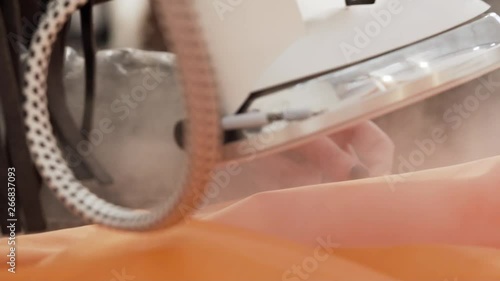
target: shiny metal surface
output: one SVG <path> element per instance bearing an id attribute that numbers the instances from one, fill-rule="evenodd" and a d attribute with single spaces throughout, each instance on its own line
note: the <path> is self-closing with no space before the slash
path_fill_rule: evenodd
<path id="1" fill-rule="evenodd" d="M 365 120 L 369 120 L 445 91 L 486 74 L 500 67 L 500 16 L 490 12 L 476 20 L 434 37 L 373 59 L 279 90 L 254 101 L 248 110 L 258 110 L 266 112 L 275 112 L 288 108 L 305 107 L 315 110 L 322 110 L 323 114 L 298 122 L 278 122 L 268 125 L 258 132 L 244 132 L 244 138 L 224 145 L 224 160 L 251 160 L 256 157 L 283 150 L 306 142 L 311 138 L 340 131 Z"/>

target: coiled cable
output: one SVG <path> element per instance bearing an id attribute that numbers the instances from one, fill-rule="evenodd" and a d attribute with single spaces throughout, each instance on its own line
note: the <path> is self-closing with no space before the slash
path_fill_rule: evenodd
<path id="1" fill-rule="evenodd" d="M 166 13 L 161 15 L 164 30 L 168 29 L 177 57 L 179 71 L 187 114 L 187 128 L 186 132 L 188 167 L 182 188 L 177 188 L 171 196 L 160 205 L 150 209 L 138 210 L 115 205 L 99 198 L 85 187 L 74 175 L 57 144 L 50 121 L 47 99 L 47 71 L 53 44 L 59 32 L 72 13 L 87 3 L 87 0 L 54 0 L 49 3 L 46 12 L 33 36 L 25 66 L 23 90 L 25 101 L 23 106 L 28 146 L 33 160 L 39 173 L 48 187 L 63 204 L 73 213 L 87 221 L 115 228 L 131 230 L 140 230 L 168 226 L 181 220 L 194 210 L 203 197 L 204 190 L 210 179 L 210 172 L 219 160 L 221 152 L 221 134 L 215 74 L 212 69 L 209 56 L 192 0 L 163 0 L 158 2 Z"/>

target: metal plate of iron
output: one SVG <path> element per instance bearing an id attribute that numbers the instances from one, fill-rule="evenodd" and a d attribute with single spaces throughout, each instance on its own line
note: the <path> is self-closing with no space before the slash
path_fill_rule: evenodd
<path id="1" fill-rule="evenodd" d="M 366 61 L 303 81 L 297 82 L 259 93 L 255 97 L 247 106 L 246 111 L 278 112 L 285 109 L 302 108 L 311 109 L 322 113 L 306 120 L 293 122 L 280 121 L 272 123 L 258 131 L 244 131 L 240 139 L 224 144 L 224 161 L 236 160 L 241 161 L 250 160 L 260 156 L 281 151 L 305 143 L 312 138 L 341 131 L 363 121 L 372 119 L 446 91 L 500 68 L 500 17 L 494 13 L 488 13 L 454 29 L 417 43 Z"/>

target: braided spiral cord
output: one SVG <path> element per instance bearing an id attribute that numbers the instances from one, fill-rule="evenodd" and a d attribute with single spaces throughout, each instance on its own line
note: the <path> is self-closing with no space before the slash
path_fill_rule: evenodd
<path id="1" fill-rule="evenodd" d="M 59 32 L 71 14 L 85 4 L 88 0 L 54 0 L 47 6 L 47 11 L 33 36 L 25 66 L 23 92 L 26 101 L 23 106 L 27 140 L 33 161 L 45 183 L 60 201 L 73 213 L 88 222 L 126 230 L 142 230 L 169 226 L 180 221 L 196 208 L 210 179 L 210 172 L 221 158 L 221 134 L 217 95 L 216 78 L 211 66 L 209 55 L 193 7 L 193 0 L 159 0 L 155 3 L 160 13 L 159 17 L 162 21 L 163 29 L 168 30 L 176 53 L 188 119 L 187 126 L 187 135 L 188 167 L 183 186 L 179 188 L 162 204 L 146 210 L 138 210 L 114 205 L 98 197 L 90 191 L 77 179 L 65 160 L 54 135 L 48 110 L 47 95 L 47 72 L 53 45 Z"/>

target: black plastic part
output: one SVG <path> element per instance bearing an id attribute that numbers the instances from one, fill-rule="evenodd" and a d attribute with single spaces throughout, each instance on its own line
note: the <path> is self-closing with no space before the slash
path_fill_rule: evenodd
<path id="1" fill-rule="evenodd" d="M 365 5 L 374 4 L 376 0 L 346 0 L 346 6 L 361 5 Z"/>
<path id="2" fill-rule="evenodd" d="M 51 114 L 52 123 L 62 145 L 63 152 L 70 155 L 66 156 L 73 159 L 68 159 L 68 163 L 77 176 L 81 180 L 95 178 L 100 184 L 112 184 L 112 178 L 105 170 L 96 158 L 92 152 L 84 157 L 77 152 L 78 145 L 86 141 L 83 135 L 76 124 L 67 106 L 63 80 L 63 70 L 65 43 L 65 36 L 70 25 L 66 24 L 60 33 L 53 47 L 54 48 L 49 67 L 48 84 L 48 92 L 49 110 Z"/>
<path id="3" fill-rule="evenodd" d="M 345 2 L 346 6 L 363 5 L 367 5 L 374 4 L 375 2 L 375 0 L 345 0 Z"/>
<path id="4" fill-rule="evenodd" d="M 185 145 L 184 141 L 185 137 L 184 128 L 184 120 L 179 120 L 176 124 L 174 128 L 174 137 L 175 141 L 179 148 L 184 149 L 185 149 Z M 223 141 L 224 144 L 236 141 L 243 138 L 242 132 L 238 130 L 229 130 L 224 132 Z"/>
<path id="5" fill-rule="evenodd" d="M 184 128 L 183 121 L 178 121 L 175 126 L 174 129 L 174 138 L 179 148 L 184 149 Z"/>
<path id="6" fill-rule="evenodd" d="M 90 0 L 80 9 L 81 18 L 82 36 L 82 42 L 85 60 L 85 103 L 82 127 L 82 131 L 90 132 L 92 129 L 92 124 L 94 112 L 95 90 L 96 57 L 96 46 L 93 23 L 93 9 L 94 1 Z"/>

